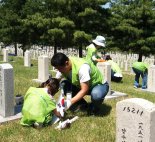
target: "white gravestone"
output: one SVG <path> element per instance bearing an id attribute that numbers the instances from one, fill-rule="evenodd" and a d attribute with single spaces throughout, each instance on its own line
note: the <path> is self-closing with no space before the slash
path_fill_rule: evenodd
<path id="1" fill-rule="evenodd" d="M 31 66 L 31 55 L 30 51 L 26 51 L 25 53 L 24 60 L 24 66 L 29 67 Z"/>
<path id="2" fill-rule="evenodd" d="M 111 95 L 111 65 L 107 62 L 98 62 L 97 65 L 98 68 L 102 74 L 104 78 L 103 83 L 106 81 L 108 82 L 109 86 L 109 91 L 107 95 Z"/>
<path id="3" fill-rule="evenodd" d="M 149 67 L 148 72 L 148 80 L 147 84 L 148 88 L 147 91 L 154 92 L 155 92 L 155 65 L 153 65 Z"/>
<path id="4" fill-rule="evenodd" d="M 128 71 L 128 61 L 125 61 L 125 69 L 123 70 Z"/>
<path id="5" fill-rule="evenodd" d="M 49 77 L 49 65 L 48 64 L 49 60 L 48 56 L 40 56 L 38 59 L 38 79 L 42 81 L 42 82 L 46 81 Z"/>
<path id="6" fill-rule="evenodd" d="M 8 62 L 8 49 L 4 49 L 3 52 L 3 60 L 4 62 Z"/>
<path id="7" fill-rule="evenodd" d="M 14 115 L 14 87 L 13 72 L 13 68 L 10 64 L 6 63 L 7 64 L 0 64 L 0 114 L 2 117 L 6 117 Z"/>
<path id="8" fill-rule="evenodd" d="M 121 61 L 121 65 L 120 66 L 123 71 L 124 68 L 124 61 Z"/>
<path id="9" fill-rule="evenodd" d="M 146 100 L 139 98 L 130 98 L 132 99 L 128 99 L 118 102 L 116 106 L 116 142 L 155 142 L 155 104 Z"/>
<path id="10" fill-rule="evenodd" d="M 104 78 L 103 82 L 107 81 L 109 84 L 109 91 L 105 98 L 106 99 L 111 99 L 124 96 L 127 96 L 127 94 L 115 91 L 112 91 L 111 88 L 111 65 L 107 62 L 100 62 L 96 64 L 98 65 L 97 66 L 101 73 L 103 74 Z"/>
<path id="11" fill-rule="evenodd" d="M 49 77 L 49 60 L 48 56 L 42 55 L 44 56 L 39 56 L 38 61 L 38 79 L 33 79 L 34 81 L 39 82 L 45 82 Z"/>

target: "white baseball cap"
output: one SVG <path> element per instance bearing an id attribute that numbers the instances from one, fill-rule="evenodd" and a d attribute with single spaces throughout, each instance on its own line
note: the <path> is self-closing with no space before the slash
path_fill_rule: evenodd
<path id="1" fill-rule="evenodd" d="M 97 36 L 96 39 L 92 40 L 92 42 L 99 46 L 105 47 L 105 38 L 102 36 Z"/>

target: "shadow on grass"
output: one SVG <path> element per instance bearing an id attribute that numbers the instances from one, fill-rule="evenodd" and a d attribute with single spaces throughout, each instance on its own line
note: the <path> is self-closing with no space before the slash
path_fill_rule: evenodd
<path id="1" fill-rule="evenodd" d="M 105 116 L 109 114 L 110 114 L 110 112 L 112 108 L 111 106 L 106 104 L 102 104 L 101 107 L 101 108 L 98 114 L 96 115 L 99 116 Z"/>
<path id="2" fill-rule="evenodd" d="M 100 110 L 95 113 L 90 113 L 88 108 L 84 110 L 79 110 L 79 109 L 75 111 L 71 111 L 69 110 L 66 114 L 66 118 L 70 118 L 68 119 L 73 118 L 73 116 L 87 117 L 85 116 L 89 117 L 87 116 L 95 116 L 102 117 L 107 115 L 111 113 L 110 112 L 112 108 L 111 106 L 106 104 L 102 104 L 100 107 Z"/>
<path id="3" fill-rule="evenodd" d="M 111 82 L 118 84 L 122 84 L 123 82 L 123 80 L 119 81 L 121 82 L 112 81 L 111 79 Z"/>

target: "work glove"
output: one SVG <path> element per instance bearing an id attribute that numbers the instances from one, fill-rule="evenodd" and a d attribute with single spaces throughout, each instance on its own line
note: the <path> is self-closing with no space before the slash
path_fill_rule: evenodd
<path id="1" fill-rule="evenodd" d="M 96 59 L 97 62 L 105 62 L 105 60 L 101 59 Z"/>
<path id="2" fill-rule="evenodd" d="M 70 107 L 72 105 L 70 100 L 65 100 L 65 110 L 68 110 Z"/>

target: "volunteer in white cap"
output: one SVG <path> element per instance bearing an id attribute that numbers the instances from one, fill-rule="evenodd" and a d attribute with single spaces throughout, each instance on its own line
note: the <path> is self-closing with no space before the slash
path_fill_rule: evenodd
<path id="1" fill-rule="evenodd" d="M 93 42 L 88 46 L 86 48 L 87 52 L 86 59 L 89 60 L 93 61 L 96 66 L 97 62 L 103 62 L 104 60 L 99 57 L 98 58 L 97 51 L 98 49 L 102 47 L 105 47 L 105 38 L 104 37 L 99 35 L 100 36 L 95 37 L 97 38 L 91 41 Z"/>

